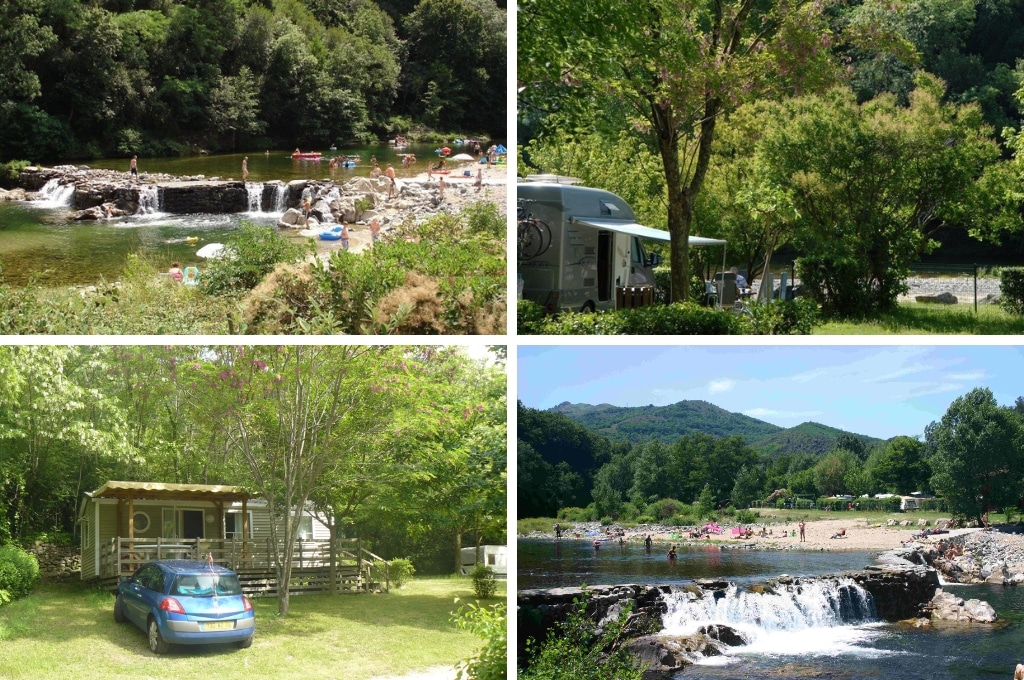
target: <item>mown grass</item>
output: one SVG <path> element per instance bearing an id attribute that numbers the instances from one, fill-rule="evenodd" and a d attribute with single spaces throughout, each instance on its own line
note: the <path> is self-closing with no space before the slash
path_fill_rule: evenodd
<path id="1" fill-rule="evenodd" d="M 980 305 L 976 314 L 973 305 L 942 305 L 908 302 L 900 303 L 896 309 L 874 319 L 857 321 L 834 321 L 815 327 L 812 333 L 816 335 L 883 335 L 917 334 L 964 334 L 995 335 L 1024 333 L 1024 317 L 1009 314 L 996 305 Z"/>
<path id="2" fill-rule="evenodd" d="M 144 633 L 132 624 L 115 624 L 112 613 L 113 595 L 73 584 L 43 584 L 30 595 L 0 609 L 0 678 L 205 678 L 284 678 L 288 679 L 341 678 L 356 680 L 378 676 L 397 675 L 432 666 L 452 666 L 476 653 L 483 642 L 471 634 L 457 630 L 449 619 L 461 602 L 477 602 L 469 578 L 419 578 L 401 589 L 385 594 L 292 597 L 289 617 L 278 617 L 276 598 L 256 599 L 257 631 L 253 647 L 242 651 L 231 645 L 175 646 L 168 655 L 153 655 L 148 649 Z M 504 600 L 505 584 L 500 581 L 497 598 L 480 603 L 491 604 Z"/>

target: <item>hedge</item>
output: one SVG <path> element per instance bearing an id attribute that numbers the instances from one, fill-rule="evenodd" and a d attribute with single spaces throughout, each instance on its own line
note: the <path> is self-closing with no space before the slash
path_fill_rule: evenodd
<path id="1" fill-rule="evenodd" d="M 1000 277 L 1001 307 L 1010 314 L 1024 315 L 1024 268 L 1002 268 Z"/>
<path id="2" fill-rule="evenodd" d="M 0 546 L 0 606 L 29 593 L 39 575 L 39 566 L 36 557 L 13 544 Z"/>

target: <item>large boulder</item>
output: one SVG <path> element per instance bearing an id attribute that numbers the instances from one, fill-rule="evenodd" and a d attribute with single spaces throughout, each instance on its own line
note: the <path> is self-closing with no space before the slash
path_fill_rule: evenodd
<path id="1" fill-rule="evenodd" d="M 667 680 L 702 657 L 715 656 L 722 654 L 717 645 L 706 635 L 699 633 L 691 636 L 671 636 L 653 635 L 637 638 L 628 642 L 626 647 L 638 660 L 643 670 L 642 680 Z"/>
<path id="2" fill-rule="evenodd" d="M 996 612 L 988 603 L 977 599 L 965 600 L 951 593 L 939 589 L 926 608 L 929 612 L 932 620 L 952 621 L 968 623 L 994 623 L 997 618 Z"/>
<path id="3" fill-rule="evenodd" d="M 936 295 L 921 295 L 915 296 L 915 300 L 920 303 L 947 304 L 958 304 L 958 298 L 950 292 L 944 292 Z"/>
<path id="4" fill-rule="evenodd" d="M 277 225 L 280 228 L 305 229 L 307 226 L 306 220 L 301 211 L 292 208 L 285 211 L 279 219 Z"/>

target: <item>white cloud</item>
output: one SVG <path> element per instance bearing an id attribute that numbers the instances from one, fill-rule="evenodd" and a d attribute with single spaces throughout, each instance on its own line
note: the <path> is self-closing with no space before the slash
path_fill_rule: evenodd
<path id="1" fill-rule="evenodd" d="M 728 379 L 724 379 L 720 380 L 713 380 L 708 383 L 708 390 L 712 393 L 717 393 L 729 391 L 735 386 L 735 381 Z"/>
<path id="2" fill-rule="evenodd" d="M 755 418 L 763 419 L 764 418 L 772 418 L 786 420 L 812 418 L 822 415 L 822 411 L 784 411 L 758 407 L 756 408 L 744 410 L 742 414 Z"/>

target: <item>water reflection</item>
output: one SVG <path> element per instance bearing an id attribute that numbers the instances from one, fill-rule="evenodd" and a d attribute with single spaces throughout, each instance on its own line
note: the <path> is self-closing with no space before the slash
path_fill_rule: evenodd
<path id="1" fill-rule="evenodd" d="M 700 578 L 725 578 L 739 582 L 752 581 L 779 574 L 804 575 L 830 573 L 862 568 L 874 561 L 874 552 L 833 552 L 821 553 L 786 551 L 762 551 L 722 549 L 716 545 L 698 546 L 677 546 L 677 558 L 670 561 L 667 556 L 669 545 L 654 544 L 648 553 L 643 544 L 631 543 L 621 546 L 616 543 L 606 543 L 596 550 L 589 540 L 521 540 L 517 542 L 519 588 L 543 588 L 597 584 L 634 583 L 677 583 Z"/>

